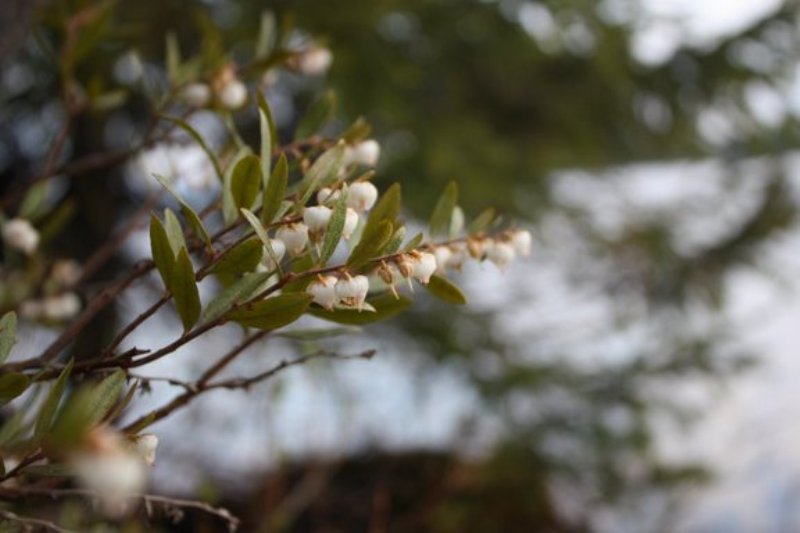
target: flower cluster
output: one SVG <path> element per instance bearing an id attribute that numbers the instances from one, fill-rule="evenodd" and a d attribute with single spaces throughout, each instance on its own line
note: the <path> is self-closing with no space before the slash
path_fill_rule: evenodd
<path id="1" fill-rule="evenodd" d="M 203 108 L 209 106 L 214 100 L 223 108 L 229 110 L 236 110 L 244 106 L 248 99 L 248 91 L 246 85 L 239 79 L 233 66 L 229 64 L 222 68 L 213 78 L 210 84 L 203 82 L 193 82 L 183 87 L 180 93 L 181 99 L 189 105 L 196 108 Z"/>

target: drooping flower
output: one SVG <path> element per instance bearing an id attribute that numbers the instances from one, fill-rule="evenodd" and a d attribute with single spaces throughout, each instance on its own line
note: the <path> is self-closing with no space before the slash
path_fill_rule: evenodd
<path id="1" fill-rule="evenodd" d="M 195 82 L 184 87 L 180 94 L 181 98 L 188 104 L 193 107 L 202 108 L 208 106 L 211 100 L 212 94 L 211 88 L 207 84 L 199 82 Z"/>
<path id="2" fill-rule="evenodd" d="M 312 241 L 317 241 L 324 232 L 329 222 L 332 212 L 330 208 L 320 205 L 304 208 L 303 219 L 308 229 L 309 236 Z"/>
<path id="3" fill-rule="evenodd" d="M 326 309 L 331 310 L 335 306 L 338 301 L 336 286 L 338 278 L 331 275 L 323 275 L 316 278 L 306 289 L 309 294 L 313 296 L 313 301 Z"/>
<path id="4" fill-rule="evenodd" d="M 359 215 L 353 208 L 347 207 L 346 212 L 344 226 L 342 232 L 342 237 L 346 240 L 350 238 L 353 232 L 356 228 L 358 224 L 359 220 Z"/>
<path id="5" fill-rule="evenodd" d="M 521 256 L 526 257 L 530 255 L 532 239 L 531 233 L 527 230 L 517 230 L 512 233 L 511 239 L 511 243 L 517 253 Z"/>
<path id="6" fill-rule="evenodd" d="M 346 165 L 353 164 L 357 164 L 372 167 L 376 166 L 378 162 L 380 154 L 380 145 L 375 139 L 369 139 L 352 146 L 346 148 L 344 161 Z"/>
<path id="7" fill-rule="evenodd" d="M 286 246 L 283 240 L 277 238 L 268 240 L 274 254 L 274 258 L 265 245 L 264 248 L 262 258 L 262 263 L 267 269 L 268 271 L 275 270 L 285 255 L 286 251 Z"/>
<path id="8" fill-rule="evenodd" d="M 327 187 L 323 187 L 318 191 L 316 196 L 318 204 L 322 204 L 330 202 L 334 202 L 338 200 L 340 196 L 341 192 L 340 190 L 333 190 Z"/>
<path id="9" fill-rule="evenodd" d="M 3 238 L 7 245 L 28 255 L 32 255 L 35 251 L 39 243 L 40 237 L 38 232 L 26 219 L 15 218 L 6 222 L 3 226 L 2 232 Z"/>
<path id="10" fill-rule="evenodd" d="M 499 268 L 502 270 L 517 256 L 514 248 L 509 242 L 490 240 L 485 245 L 485 251 L 487 258 Z"/>
<path id="11" fill-rule="evenodd" d="M 329 69 L 333 60 L 333 55 L 329 49 L 319 46 L 312 46 L 300 54 L 297 59 L 297 69 L 303 74 L 311 76 L 316 76 L 325 74 Z"/>
<path id="12" fill-rule="evenodd" d="M 372 208 L 376 201 L 378 196 L 378 190 L 371 182 L 365 181 L 351 183 L 347 198 L 347 205 L 359 212 L 363 212 Z"/>
<path id="13" fill-rule="evenodd" d="M 133 442 L 135 450 L 148 466 L 153 466 L 155 462 L 158 443 L 158 436 L 148 433 L 135 436 Z"/>
<path id="14" fill-rule="evenodd" d="M 413 270 L 411 276 L 426 285 L 430 280 L 431 276 L 437 271 L 437 262 L 436 258 L 432 253 L 426 252 L 422 252 L 420 253 L 412 253 L 412 260 Z"/>
<path id="15" fill-rule="evenodd" d="M 363 275 L 358 275 L 353 277 L 347 276 L 341 278 L 336 282 L 335 289 L 335 293 L 338 300 L 339 304 L 348 307 L 356 308 L 360 311 L 363 307 L 369 288 L 369 282 L 367 277 Z"/>
<path id="16" fill-rule="evenodd" d="M 284 243 L 285 249 L 290 255 L 295 256 L 300 255 L 305 249 L 309 240 L 309 234 L 308 227 L 302 223 L 292 223 L 280 227 L 276 232 L 276 238 Z"/>
<path id="17" fill-rule="evenodd" d="M 226 109 L 235 110 L 240 108 L 246 104 L 248 95 L 247 88 L 244 83 L 237 79 L 233 79 L 223 85 L 218 96 L 221 103 Z"/>

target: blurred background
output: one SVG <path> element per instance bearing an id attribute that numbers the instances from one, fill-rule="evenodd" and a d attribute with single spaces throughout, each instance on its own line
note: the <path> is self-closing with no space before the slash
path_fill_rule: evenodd
<path id="1" fill-rule="evenodd" d="M 534 232 L 533 255 L 501 272 L 492 265 L 470 265 L 457 277 L 471 303 L 457 310 L 418 294 L 412 312 L 358 334 L 318 341 L 273 338 L 231 370 L 236 375 L 327 345 L 345 354 L 375 347 L 379 355 L 371 361 L 307 365 L 246 393 L 218 391 L 151 429 L 162 439 L 152 484 L 154 492 L 199 497 L 232 507 L 253 531 L 792 531 L 800 529 L 800 426 L 791 421 L 798 409 L 800 272 L 800 153 L 796 152 L 800 103 L 800 6 L 792 0 L 534 0 L 159 1 L 115 2 L 3 0 L 0 14 L 0 193 L 8 193 L 37 170 L 65 119 L 63 70 L 68 70 L 98 105 L 81 117 L 67 143 L 67 159 L 130 147 L 148 126 L 148 87 L 164 82 L 165 35 L 173 31 L 185 56 L 213 46 L 244 58 L 268 9 L 291 42 L 312 38 L 334 53 L 327 76 L 307 80 L 284 70 L 263 82 L 283 141 L 291 140 L 300 118 L 315 100 L 332 88 L 337 104 L 334 131 L 363 115 L 383 148 L 375 184 L 402 182 L 409 224 L 426 219 L 445 183 L 456 179 L 468 217 L 491 205 Z M 53 202 L 71 207 L 66 233 L 48 244 L 60 256 L 83 259 L 143 202 L 154 184 L 148 172 L 172 174 L 183 193 L 201 205 L 216 192 L 196 154 L 157 147 L 111 170 L 58 180 Z M 234 330 L 221 330 L 142 371 L 145 375 L 195 375 L 207 356 L 222 352 Z M 114 325 L 130 320 L 160 296 L 156 278 L 126 296 L 80 343 L 104 345 Z M 65 17 L 93 4 L 103 5 L 103 25 L 83 34 L 72 61 L 59 63 L 55 49 Z M 113 278 L 150 249 L 143 231 L 84 287 Z M 132 336 L 123 348 L 167 338 L 181 326 L 167 310 Z M 153 382 L 152 391 L 133 407 L 131 420 L 180 392 Z M 34 352 L 56 333 L 30 324 L 21 345 Z M 257 116 L 251 108 L 234 116 L 247 141 L 258 140 Z M 193 123 L 212 138 L 224 135 L 224 127 L 201 114 Z"/>

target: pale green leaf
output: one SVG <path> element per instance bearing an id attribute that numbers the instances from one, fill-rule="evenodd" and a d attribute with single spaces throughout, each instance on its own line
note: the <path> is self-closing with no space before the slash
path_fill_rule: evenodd
<path id="1" fill-rule="evenodd" d="M 170 284 L 172 272 L 175 262 L 175 256 L 171 246 L 165 229 L 162 223 L 155 215 L 151 215 L 150 228 L 151 251 L 154 263 L 161 276 L 166 287 L 170 290 Z"/>
<path id="2" fill-rule="evenodd" d="M 228 313 L 226 318 L 247 327 L 251 327 L 266 330 L 274 330 L 294 322 L 308 309 L 312 296 L 305 293 L 287 293 L 256 302 L 246 304 Z"/>
<path id="3" fill-rule="evenodd" d="M 449 231 L 453 212 L 456 206 L 458 197 L 458 190 L 457 185 L 454 181 L 450 181 L 439 198 L 430 218 L 429 229 L 431 236 L 447 235 Z"/>
<path id="4" fill-rule="evenodd" d="M 432 275 L 427 285 L 424 285 L 427 290 L 433 295 L 445 302 L 456 305 L 465 305 L 467 302 L 466 298 L 462 291 L 454 284 L 448 280 L 437 275 Z"/>
<path id="5" fill-rule="evenodd" d="M 269 272 L 260 272 L 258 273 L 246 273 L 241 278 L 218 294 L 206 307 L 201 320 L 205 323 L 210 322 L 218 318 L 230 309 L 233 305 L 247 300 L 255 296 L 260 287 L 268 280 L 271 275 Z"/>
<path id="6" fill-rule="evenodd" d="M 231 183 L 231 194 L 234 204 L 237 209 L 246 208 L 251 208 L 257 197 L 262 180 L 261 175 L 261 165 L 258 157 L 252 154 L 244 157 L 237 162 L 232 174 Z"/>

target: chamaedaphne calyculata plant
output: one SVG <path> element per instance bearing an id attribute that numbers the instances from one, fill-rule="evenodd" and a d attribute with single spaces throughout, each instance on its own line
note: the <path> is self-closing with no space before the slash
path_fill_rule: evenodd
<path id="1" fill-rule="evenodd" d="M 325 351 L 289 360 L 251 375 L 224 377 L 223 372 L 252 345 L 310 315 L 321 322 L 360 326 L 384 320 L 409 309 L 416 285 L 452 305 L 465 305 L 466 297 L 446 276 L 468 261 L 489 261 L 502 269 L 517 256 L 530 253 L 531 233 L 505 223 L 489 208 L 467 223 L 454 182 L 449 183 L 435 205 L 426 231 L 412 232 L 404 221 L 400 186 L 392 185 L 382 191 L 371 182 L 381 150 L 362 118 L 333 134 L 323 127 L 331 113 L 328 93 L 309 109 L 289 142 L 281 143 L 267 97 L 275 74 L 286 71 L 298 76 L 321 77 L 333 62 L 331 51 L 311 41 L 277 37 L 272 18 L 265 14 L 262 33 L 248 63 L 238 63 L 217 51 L 183 59 L 175 38 L 168 36 L 161 84 L 148 90 L 154 120 L 145 138 L 122 154 L 100 154 L 88 159 L 58 163 L 75 116 L 115 103 L 115 93 L 96 94 L 78 85 L 68 66 L 75 40 L 63 40 L 66 121 L 40 171 L 4 197 L 1 231 L 5 246 L 0 301 L 5 312 L 0 321 L 0 398 L 5 416 L 0 431 L 0 496 L 7 500 L 78 498 L 92 504 L 93 513 L 110 520 L 133 520 L 184 507 L 207 511 L 234 529 L 239 521 L 225 510 L 199 502 L 172 499 L 144 493 L 148 470 L 155 462 L 158 438 L 147 429 L 203 395 L 217 389 L 245 389 L 315 358 L 370 358 L 374 352 L 348 355 Z M 203 151 L 221 193 L 197 211 L 169 177 L 153 173 L 150 178 L 157 189 L 104 246 L 82 263 L 55 257 L 48 244 L 59 238 L 59 223 L 66 215 L 51 200 L 54 185 L 87 170 L 103 170 L 151 149 L 191 144 Z M 183 390 L 170 401 L 135 420 L 122 420 L 152 379 L 138 373 L 142 367 L 169 356 L 212 330 L 233 323 L 242 331 L 193 381 L 157 377 Z M 164 291 L 144 312 L 119 326 L 104 349 L 76 357 L 67 356 L 75 339 L 128 289 L 156 275 Z M 83 284 L 126 240 L 141 231 L 149 234 L 150 256 L 100 290 L 87 291 Z M 163 308 L 174 308 L 183 328 L 162 345 L 125 347 L 129 336 Z M 50 327 L 56 335 L 40 353 L 17 353 L 18 320 Z M 214 144 L 191 124 L 195 113 L 213 114 L 227 129 L 226 141 Z M 259 145 L 250 147 L 237 129 L 235 115 L 256 112 L 260 126 Z M 57 525 L 2 508 L 0 516 L 24 526 L 58 530 Z M 65 31 L 85 32 L 94 18 L 74 16 Z"/>

